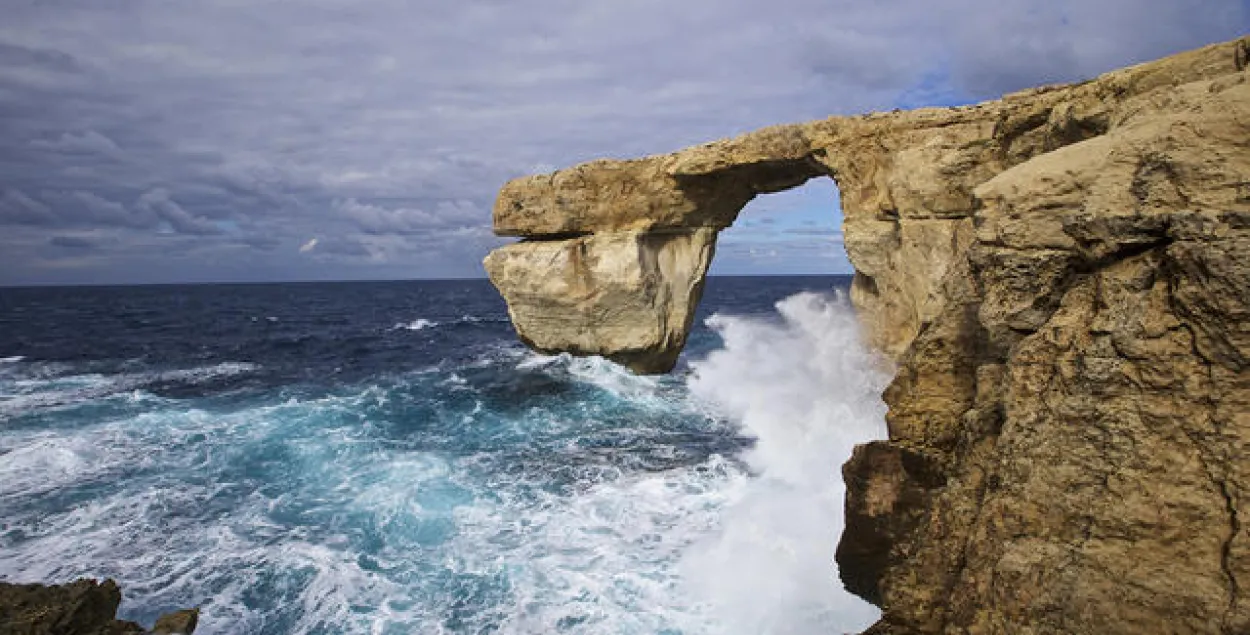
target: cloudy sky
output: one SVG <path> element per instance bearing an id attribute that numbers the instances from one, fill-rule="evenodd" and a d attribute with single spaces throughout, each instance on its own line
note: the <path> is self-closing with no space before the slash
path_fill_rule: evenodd
<path id="1" fill-rule="evenodd" d="M 1250 32 L 1249 0 L 112 0 L 0 0 L 0 285 L 19 284 L 477 277 L 484 252 L 504 241 L 490 235 L 489 212 L 496 190 L 508 178 L 591 159 L 657 153 L 778 123 L 877 109 L 972 102 L 1038 83 L 1084 79 L 1106 70 Z M 759 198 L 723 238 L 715 270 L 725 274 L 845 271 L 832 183 Z"/>

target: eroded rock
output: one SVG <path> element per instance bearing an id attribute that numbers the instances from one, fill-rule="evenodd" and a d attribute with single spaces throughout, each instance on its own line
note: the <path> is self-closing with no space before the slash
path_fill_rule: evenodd
<path id="1" fill-rule="evenodd" d="M 543 353 L 565 351 L 581 355 L 602 355 L 644 374 L 669 371 L 685 343 L 714 250 L 716 231 L 708 227 L 688 230 L 658 231 L 615 231 L 562 240 L 521 242 L 493 251 L 485 261 L 486 270 L 507 301 L 509 313 L 521 340 Z"/>
<path id="2" fill-rule="evenodd" d="M 843 117 L 774 128 L 657 157 L 597 162 L 506 185 L 495 210 L 498 232 L 534 239 L 493 253 L 486 263 L 522 337 L 541 350 L 605 354 L 644 372 L 667 371 L 681 348 L 717 231 L 728 225 L 751 197 L 828 175 L 840 186 L 846 249 L 857 272 L 851 294 L 873 342 L 895 358 L 899 372 L 885 393 L 889 438 L 860 448 L 845 467 L 848 524 L 837 553 L 846 586 L 884 609 L 873 633 L 1249 633 L 1250 537 L 1245 499 L 1250 489 L 1250 136 L 1249 38 L 1113 72 L 1080 84 L 1033 89 L 974 106 Z M 666 252 L 663 236 L 700 236 Z"/>
<path id="3" fill-rule="evenodd" d="M 121 590 L 113 580 L 81 579 L 64 585 L 16 584 L 0 582 L 0 635 L 145 635 L 150 633 L 137 623 L 116 619 L 116 613 L 122 599 Z M 198 623 L 198 610 L 191 609 L 160 616 L 151 634 L 190 635 Z"/>

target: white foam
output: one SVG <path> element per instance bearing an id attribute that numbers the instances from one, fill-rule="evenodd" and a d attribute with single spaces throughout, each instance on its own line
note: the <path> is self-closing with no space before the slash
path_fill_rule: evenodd
<path id="1" fill-rule="evenodd" d="M 160 380 L 169 381 L 187 381 L 196 383 L 218 378 L 250 373 L 260 368 L 258 364 L 243 362 L 223 362 L 210 366 L 162 372 L 154 375 Z M 140 374 L 139 378 L 144 378 Z"/>
<path id="2" fill-rule="evenodd" d="M 99 472 L 98 456 L 103 448 L 89 440 L 78 438 L 65 438 L 45 434 L 7 449 L 0 461 L 0 499 L 11 496 L 30 496 L 54 490 Z"/>
<path id="3" fill-rule="evenodd" d="M 719 511 L 745 476 L 716 456 L 707 465 L 659 473 L 606 478 L 570 497 L 543 494 L 538 502 L 508 498 L 498 505 L 476 505 L 456 510 L 457 525 L 468 530 L 458 534 L 447 552 L 456 554 L 455 568 L 487 574 L 506 571 L 515 592 L 504 612 L 502 633 L 542 633 L 562 631 L 594 634 L 677 632 L 698 633 L 716 632 L 714 618 L 682 591 L 678 563 L 691 546 L 718 524 Z"/>
<path id="4" fill-rule="evenodd" d="M 568 374 L 579 381 L 592 384 L 609 392 L 618 398 L 636 400 L 646 400 L 655 398 L 661 382 L 657 377 L 637 375 L 620 365 L 598 356 L 573 358 L 568 359 Z"/>
<path id="5" fill-rule="evenodd" d="M 73 407 L 103 398 L 121 394 L 132 400 L 136 398 L 136 391 L 149 384 L 165 381 L 201 383 L 220 378 L 249 373 L 258 369 L 260 365 L 244 362 L 224 362 L 213 365 L 186 369 L 140 373 L 123 373 L 108 375 L 93 373 L 50 377 L 41 379 L 21 379 L 0 385 L 0 416 L 15 416 L 39 409 L 59 407 Z"/>
<path id="6" fill-rule="evenodd" d="M 520 360 L 515 364 L 514 368 L 518 370 L 529 371 L 549 368 L 557 365 L 570 363 L 573 357 L 566 353 L 562 353 L 555 355 L 545 355 L 528 351 L 524 351 L 520 356 Z"/>
<path id="7" fill-rule="evenodd" d="M 419 318 L 409 323 L 397 323 L 393 328 L 393 330 L 403 330 L 418 331 L 439 326 L 437 322 L 423 318 Z"/>
<path id="8" fill-rule="evenodd" d="M 879 396 L 888 380 L 883 361 L 862 346 L 857 322 L 845 297 L 803 293 L 777 303 L 782 322 L 716 315 L 707 322 L 724 340 L 724 348 L 693 364 L 688 384 L 693 395 L 738 423 L 758 442 L 744 457 L 759 476 L 740 486 L 733 503 L 725 508 L 720 531 L 694 548 L 683 562 L 689 589 L 710 604 L 726 630 L 743 633 L 814 633 L 860 631 L 879 617 L 876 609 L 842 589 L 832 557 L 843 525 L 841 468 L 855 444 L 885 436 L 884 407 Z"/>
<path id="9" fill-rule="evenodd" d="M 17 363 L 23 361 L 26 357 L 18 355 L 19 356 L 12 356 L 0 358 L 0 363 Z"/>

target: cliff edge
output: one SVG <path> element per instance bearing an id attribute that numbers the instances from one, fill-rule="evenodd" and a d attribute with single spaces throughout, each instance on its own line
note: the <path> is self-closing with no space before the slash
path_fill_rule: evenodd
<path id="1" fill-rule="evenodd" d="M 1245 497 L 1250 493 L 1250 165 L 1250 37 L 1108 73 L 1088 82 L 1028 90 L 974 106 L 874 114 L 775 127 L 665 155 L 626 161 L 598 161 L 506 184 L 493 211 L 496 232 L 525 239 L 490 253 L 484 263 L 523 341 L 539 350 L 605 355 L 644 373 L 670 370 L 685 341 L 717 237 L 751 198 L 825 176 L 840 188 L 846 249 L 856 272 L 851 296 L 874 343 L 897 360 L 898 374 L 887 391 L 889 439 L 860 446 L 845 466 L 847 525 L 836 555 L 845 585 L 884 610 L 874 633 L 1001 632 L 1056 633 L 1250 633 L 1250 540 Z"/>

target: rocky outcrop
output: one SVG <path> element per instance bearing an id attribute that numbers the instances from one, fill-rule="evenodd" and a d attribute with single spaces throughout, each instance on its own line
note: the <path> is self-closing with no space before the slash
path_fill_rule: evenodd
<path id="1" fill-rule="evenodd" d="M 197 609 L 183 610 L 161 616 L 150 631 L 133 622 L 116 619 L 116 613 L 121 600 L 121 591 L 112 579 L 101 582 L 89 579 L 81 579 L 65 585 L 15 584 L 0 582 L 0 635 L 189 635 L 196 629 L 199 613 Z"/>
<path id="2" fill-rule="evenodd" d="M 829 175 L 841 189 L 846 249 L 856 272 L 851 296 L 874 342 L 897 360 L 898 373 L 887 392 L 889 439 L 861 446 L 846 465 L 847 525 L 836 556 L 848 588 L 883 608 L 875 633 L 1034 633 L 1250 633 L 1250 535 L 1245 498 L 1250 494 L 1250 189 L 1250 38 L 1116 71 L 1085 83 L 1029 90 L 975 106 L 842 117 L 775 128 L 662 156 L 591 163 L 505 185 L 494 211 L 497 232 L 525 238 L 488 256 L 485 267 L 506 300 L 520 337 L 540 350 L 603 354 L 646 373 L 670 369 L 685 338 L 718 232 L 754 196 Z"/>

